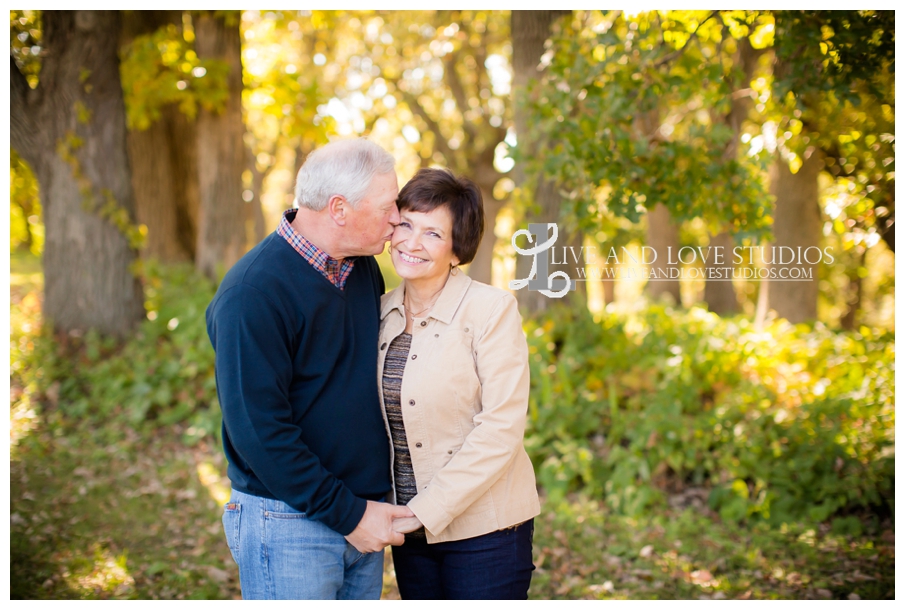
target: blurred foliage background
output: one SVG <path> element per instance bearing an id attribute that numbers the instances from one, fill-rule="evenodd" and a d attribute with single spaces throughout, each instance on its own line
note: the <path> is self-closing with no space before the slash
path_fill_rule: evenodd
<path id="1" fill-rule="evenodd" d="M 813 281 L 797 284 L 754 280 L 646 282 L 640 277 L 602 280 L 587 265 L 579 290 L 559 302 L 518 291 L 530 350 L 532 386 L 526 440 L 544 502 L 535 540 L 534 598 L 894 598 L 895 341 L 894 272 L 894 15 L 881 11 L 449 11 L 11 11 L 10 290 L 11 598 L 237 598 L 238 574 L 224 543 L 218 517 L 230 490 L 219 440 L 220 417 L 203 314 L 225 269 L 269 232 L 292 201 L 294 175 L 308 153 L 334 137 L 368 136 L 395 155 L 401 183 L 421 167 L 442 166 L 472 178 L 482 189 L 489 223 L 470 276 L 503 287 L 523 274 L 510 237 L 530 222 L 557 222 L 564 244 L 666 256 L 682 247 L 815 247 L 833 254 L 812 265 Z M 81 292 L 83 286 L 120 271 L 139 281 L 143 307 L 129 307 L 126 294 Z M 100 33 L 116 38 L 109 53 L 86 53 Z M 385 254 L 378 257 L 389 288 L 399 283 Z M 388 559 L 384 597 L 398 597 Z M 676 268 L 706 270 L 711 263 L 699 258 Z M 114 151 L 129 162 L 111 170 Z M 753 269 L 770 270 L 770 261 L 754 260 Z"/>

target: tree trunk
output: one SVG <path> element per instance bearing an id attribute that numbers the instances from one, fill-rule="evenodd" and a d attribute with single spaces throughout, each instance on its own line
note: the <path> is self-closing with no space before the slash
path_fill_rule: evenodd
<path id="1" fill-rule="evenodd" d="M 738 93 L 749 88 L 761 52 L 755 50 L 747 37 L 738 40 L 736 53 L 733 58 L 734 64 L 740 68 L 740 79 L 733 84 L 730 111 L 723 117 L 714 117 L 714 121 L 721 120 L 731 130 L 733 135 L 728 142 L 723 156 L 727 161 L 738 157 L 743 124 L 747 119 L 752 103 L 752 96 Z M 725 279 L 726 273 L 720 274 L 720 279 L 705 280 L 704 299 L 708 306 L 709 310 L 720 315 L 733 315 L 739 312 L 740 308 L 731 277 L 734 261 L 731 254 L 734 241 L 730 233 L 726 232 L 711 237 L 711 246 L 721 246 L 720 252 L 724 253 L 723 264 L 717 266 L 728 269 L 729 282 Z M 713 267 L 712 258 L 708 258 L 707 269 Z"/>
<path id="2" fill-rule="evenodd" d="M 492 263 L 497 238 L 494 232 L 497 216 L 504 204 L 494 199 L 491 193 L 482 187 L 482 195 L 484 204 L 485 222 L 484 234 L 474 259 L 469 265 L 468 274 L 474 280 L 490 284 L 492 279 Z"/>
<path id="3" fill-rule="evenodd" d="M 658 203 L 654 208 L 648 211 L 647 217 L 648 223 L 647 240 L 648 244 L 656 253 L 656 259 L 652 262 L 650 273 L 651 278 L 646 285 L 645 290 L 652 300 L 662 299 L 666 294 L 676 306 L 681 304 L 680 279 L 669 277 L 676 274 L 679 269 L 678 264 L 670 264 L 670 254 L 672 261 L 676 261 L 679 247 L 679 227 L 675 224 L 669 211 L 664 205 Z"/>
<path id="4" fill-rule="evenodd" d="M 863 279 L 860 271 L 864 267 L 867 251 L 866 248 L 857 256 L 857 265 L 847 274 L 849 279 L 847 305 L 847 309 L 840 320 L 841 329 L 851 331 L 857 327 L 858 317 L 861 308 L 861 304 L 863 296 Z"/>
<path id="5" fill-rule="evenodd" d="M 129 131 L 128 142 L 129 152 L 132 163 L 132 183 L 135 194 L 137 221 L 147 227 L 147 240 L 141 254 L 144 259 L 155 259 L 167 263 L 191 260 L 189 254 L 181 247 L 177 232 L 177 215 L 173 193 L 174 188 L 170 160 L 166 153 L 169 147 L 166 126 L 159 120 L 143 131 Z"/>
<path id="6" fill-rule="evenodd" d="M 601 264 L 602 276 L 601 282 L 603 291 L 603 304 L 606 305 L 615 302 L 615 279 L 605 279 L 609 277 L 610 269 L 613 269 L 612 273 L 615 275 L 617 269 L 608 263 Z"/>
<path id="7" fill-rule="evenodd" d="M 505 202 L 493 198 L 493 189 L 497 182 L 503 176 L 494 168 L 495 145 L 487 144 L 484 148 L 469 156 L 468 164 L 462 163 L 457 164 L 456 172 L 472 179 L 481 190 L 484 207 L 484 233 L 474 260 L 469 265 L 468 274 L 472 279 L 490 284 L 492 279 L 492 265 L 496 239 L 495 231 L 496 219 Z"/>
<path id="8" fill-rule="evenodd" d="M 821 235 L 821 216 L 818 198 L 818 176 L 823 167 L 822 156 L 817 149 L 804 160 L 799 172 L 792 174 L 786 161 L 777 153 L 770 175 L 770 191 L 776 199 L 773 226 L 775 252 L 781 247 L 791 248 L 794 253 L 803 252 L 810 247 L 819 247 Z M 809 264 L 803 257 L 793 265 L 780 265 L 777 256 L 772 256 L 770 267 L 774 274 L 788 267 L 802 268 L 810 271 L 811 280 L 792 280 L 770 279 L 768 307 L 775 310 L 777 314 L 793 323 L 807 322 L 816 319 L 818 292 L 817 263 Z"/>
<path id="9" fill-rule="evenodd" d="M 704 299 L 710 311 L 722 316 L 730 316 L 738 313 L 740 308 L 732 279 L 733 258 L 732 253 L 734 241 L 731 235 L 727 231 L 711 237 L 709 247 L 711 248 L 705 264 L 706 278 L 711 278 L 710 268 L 714 270 L 713 274 L 720 279 L 705 279 Z M 716 253 L 721 255 L 721 263 L 716 265 Z M 720 271 L 716 271 L 717 267 Z"/>
<path id="10" fill-rule="evenodd" d="M 258 171 L 255 157 L 251 149 L 246 147 L 246 160 L 247 168 L 252 177 L 251 194 L 251 200 L 246 203 L 247 222 L 250 226 L 249 236 L 250 244 L 256 245 L 266 237 L 266 223 L 263 212 L 263 203 L 261 198 L 263 194 L 264 182 L 276 164 L 275 159 L 266 172 Z"/>
<path id="11" fill-rule="evenodd" d="M 524 100 L 529 94 L 528 87 L 532 79 L 537 79 L 540 75 L 538 68 L 541 57 L 545 51 L 545 40 L 550 37 L 552 24 L 561 17 L 571 12 L 562 10 L 512 10 L 511 17 L 513 82 L 512 92 L 515 111 L 515 126 L 520 145 L 528 157 L 538 155 L 544 148 L 544 143 L 526 141 L 529 130 L 527 114 L 523 107 Z M 520 228 L 527 228 L 527 224 L 558 222 L 562 200 L 554 183 L 542 178 L 529 182 L 522 163 L 517 163 L 512 176 L 523 192 L 533 193 L 533 201 L 539 209 L 529 210 Z M 524 288 L 516 293 L 521 305 L 529 314 L 547 309 L 551 299 L 536 291 Z M 516 268 L 516 278 L 523 279 L 529 277 L 533 257 L 518 256 Z M 570 270 L 568 265 L 550 265 L 549 272 L 564 271 L 575 279 L 574 264 Z M 567 246 L 574 242 L 574 238 L 566 243 L 565 235 L 561 235 L 556 246 Z"/>
<path id="12" fill-rule="evenodd" d="M 264 216 L 261 197 L 263 190 L 264 181 L 268 174 L 257 172 L 255 167 L 254 176 L 254 194 L 251 202 L 249 202 L 250 210 L 251 236 L 251 243 L 256 245 L 266 237 L 267 233 L 266 220 Z"/>
<path id="13" fill-rule="evenodd" d="M 144 130 L 133 129 L 128 132 L 128 141 L 132 170 L 132 182 L 135 195 L 137 220 L 148 228 L 146 245 L 142 252 L 143 258 L 153 258 L 167 263 L 192 261 L 195 249 L 194 238 L 187 240 L 183 234 L 187 217 L 194 218 L 188 207 L 194 207 L 197 214 L 197 200 L 190 204 L 187 197 L 197 197 L 197 186 L 193 189 L 181 180 L 181 163 L 185 162 L 183 150 L 194 151 L 194 125 L 186 120 L 180 120 L 181 113 L 175 103 L 161 109 L 161 117 Z M 126 45 L 140 36 L 152 34 L 160 28 L 171 24 L 181 27 L 182 11 L 123 11 L 123 27 L 121 44 Z M 197 183 L 197 175 L 192 175 L 192 180 Z"/>
<path id="14" fill-rule="evenodd" d="M 769 295 L 770 283 L 765 280 L 758 283 L 758 292 L 755 311 L 754 328 L 755 332 L 761 332 L 765 325 L 769 314 Z"/>
<path id="15" fill-rule="evenodd" d="M 241 108 L 242 80 L 241 45 L 238 13 L 229 12 L 225 16 L 215 15 L 213 11 L 204 11 L 195 18 L 196 49 L 199 58 L 223 61 L 231 68 L 228 77 L 228 98 L 221 112 L 201 108 L 198 118 L 198 169 L 200 193 L 200 203 L 196 259 L 196 268 L 211 279 L 218 280 L 245 253 L 246 241 L 244 221 L 246 216 L 242 196 L 242 173 L 245 167 L 244 127 Z"/>
<path id="16" fill-rule="evenodd" d="M 134 230 L 134 202 L 128 160 L 124 104 L 119 69 L 117 37 L 109 34 L 120 30 L 119 15 L 113 11 L 47 11 L 43 13 L 44 57 L 37 89 L 31 90 L 11 57 L 11 144 L 35 171 L 40 187 L 46 235 L 43 263 L 45 280 L 44 314 L 58 332 L 78 332 L 94 329 L 106 335 L 126 336 L 144 316 L 142 288 L 129 268 L 138 255 L 126 235 Z"/>
<path id="17" fill-rule="evenodd" d="M 200 192 L 198 158 L 198 123 L 194 120 L 190 119 L 175 106 L 169 106 L 163 109 L 164 121 L 168 129 L 169 152 L 173 163 L 173 195 L 175 202 L 177 235 L 180 246 L 189 256 L 189 260 L 194 261 L 196 257 L 200 208 Z"/>

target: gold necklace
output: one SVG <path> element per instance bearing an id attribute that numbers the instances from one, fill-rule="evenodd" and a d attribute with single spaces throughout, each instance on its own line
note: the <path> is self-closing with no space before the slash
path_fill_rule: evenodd
<path id="1" fill-rule="evenodd" d="M 403 301 L 404 309 L 413 319 L 417 316 L 422 314 L 429 310 L 435 303 L 439 296 L 442 291 L 442 287 L 433 297 L 429 305 L 421 310 L 417 312 L 412 312 L 410 308 L 405 304 L 405 300 Z"/>

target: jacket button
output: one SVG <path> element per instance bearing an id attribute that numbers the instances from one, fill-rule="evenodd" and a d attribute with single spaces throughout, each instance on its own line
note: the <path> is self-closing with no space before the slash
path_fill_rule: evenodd
<path id="1" fill-rule="evenodd" d="M 469 332 L 469 328 L 465 328 L 464 331 L 464 332 L 468 333 L 466 332 Z"/>
<path id="2" fill-rule="evenodd" d="M 411 358 L 413 360 L 417 359 L 417 355 L 412 355 Z"/>
<path id="3" fill-rule="evenodd" d="M 388 344 L 385 342 L 381 344 L 380 349 L 380 350 L 384 350 Z"/>
<path id="4" fill-rule="evenodd" d="M 428 324 L 427 323 L 426 321 L 422 321 L 420 324 L 420 326 L 424 327 Z"/>
<path id="5" fill-rule="evenodd" d="M 411 399 L 409 402 L 410 405 L 414 406 L 416 404 L 415 401 L 416 400 Z"/>
<path id="6" fill-rule="evenodd" d="M 448 450 L 448 454 L 453 454 L 453 451 L 452 450 Z"/>
<path id="7" fill-rule="evenodd" d="M 434 337 L 437 338 L 439 337 L 439 334 L 435 334 Z"/>
<path id="8" fill-rule="evenodd" d="M 416 448 L 420 448 L 422 447 L 422 443 L 418 442 L 417 444 L 416 442 Z"/>

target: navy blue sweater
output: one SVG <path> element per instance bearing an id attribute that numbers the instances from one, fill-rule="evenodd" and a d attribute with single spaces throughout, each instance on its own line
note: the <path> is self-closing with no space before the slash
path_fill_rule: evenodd
<path id="1" fill-rule="evenodd" d="M 384 291 L 383 280 L 374 257 L 358 257 L 342 291 L 319 273 L 278 234 L 272 233 L 240 260 L 225 277 L 207 311 L 208 332 L 216 354 L 216 384 L 223 417 L 223 441 L 232 487 L 245 493 L 281 500 L 345 536 L 355 529 L 364 513 L 367 499 L 382 499 L 391 488 L 389 442 L 379 402 L 376 371 L 380 297 Z"/>

